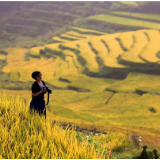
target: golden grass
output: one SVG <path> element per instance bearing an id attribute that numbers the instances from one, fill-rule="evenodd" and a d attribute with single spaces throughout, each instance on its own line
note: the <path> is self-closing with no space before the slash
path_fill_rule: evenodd
<path id="1" fill-rule="evenodd" d="M 126 147 L 131 147 L 132 145 L 131 141 L 122 134 L 109 133 L 106 135 L 101 134 L 97 135 L 92 135 L 86 136 L 86 134 L 81 133 L 77 133 L 74 129 L 70 130 L 65 130 L 61 128 L 58 124 L 52 124 L 53 118 L 47 115 L 47 120 L 37 114 L 30 114 L 28 108 L 21 98 L 17 97 L 10 97 L 5 95 L 0 97 L 0 112 L 1 116 L 0 121 L 0 126 L 1 130 L 0 137 L 1 137 L 0 141 L 1 145 L 0 154 L 2 159 L 5 158 L 15 159 L 19 158 L 36 159 L 40 158 L 45 159 L 82 159 L 99 159 L 105 158 L 106 149 L 108 149 L 110 145 L 113 151 L 124 151 Z"/>
<path id="2" fill-rule="evenodd" d="M 40 70 L 42 72 L 46 79 L 47 80 L 51 79 L 53 77 L 55 70 L 62 62 L 62 60 L 57 58 L 56 59 L 55 61 L 53 58 L 45 59 L 47 58 L 42 58 L 40 59 L 32 59 L 29 61 L 27 61 L 19 62 L 19 65 L 17 66 L 13 66 L 12 63 L 8 65 L 3 68 L 3 72 L 11 72 L 12 70 L 16 71 L 20 73 L 20 77 L 19 81 L 25 82 L 32 81 L 33 81 L 32 76 L 31 78 L 31 73 L 36 70 Z"/>
<path id="3" fill-rule="evenodd" d="M 84 92 L 80 92 L 78 93 L 74 91 L 60 90 L 53 90 L 53 92 L 50 96 L 50 102 L 48 107 L 47 105 L 47 116 L 51 117 L 56 120 L 63 122 L 71 122 L 79 125 L 85 127 L 95 127 L 107 131 L 109 137 L 110 136 L 109 131 L 127 132 L 127 126 L 129 131 L 135 132 L 140 135 L 144 134 L 145 136 L 152 135 L 151 139 L 144 138 L 143 144 L 149 143 L 149 141 L 153 143 L 154 139 L 159 137 L 154 137 L 156 132 L 159 132 L 159 120 L 158 122 L 160 112 L 159 105 L 160 101 L 158 95 L 154 95 L 146 94 L 142 96 L 136 94 L 130 93 L 116 93 L 108 103 L 107 105 L 106 102 L 111 95 L 112 97 L 112 93 L 103 91 L 95 93 L 91 92 L 86 93 Z M 20 91 L 0 90 L 0 94 L 3 95 L 4 93 L 7 95 L 19 95 L 22 99 L 24 103 L 24 98 L 28 99 L 27 100 L 27 107 L 29 101 L 31 98 L 31 91 Z M 116 149 L 116 142 L 117 146 L 121 145 L 121 141 L 117 139 L 119 139 L 118 133 L 117 136 L 112 139 L 112 142 L 106 141 L 109 143 L 104 144 L 105 146 L 112 143 L 112 149 Z M 155 107 L 156 113 L 149 112 L 149 107 Z M 25 107 L 22 108 L 25 109 Z"/>
<path id="4" fill-rule="evenodd" d="M 100 153 L 95 151 L 94 146 L 89 147 L 88 141 L 84 141 L 84 144 L 79 142 L 76 137 L 76 133 L 73 129 L 72 131 L 68 130 L 64 130 L 56 124 L 52 127 L 52 119 L 48 117 L 46 121 L 42 118 L 40 118 L 38 114 L 29 114 L 28 109 L 22 101 L 22 100 L 17 97 L 10 97 L 4 96 L 0 98 L 0 110 L 1 116 L 0 121 L 1 121 L 0 125 L 1 133 L 0 132 L 1 141 L 0 139 L 1 147 L 0 152 L 1 158 L 10 159 L 24 159 L 22 158 L 31 159 L 36 159 L 40 158 L 45 159 L 68 159 L 77 158 L 77 159 L 81 158 L 85 159 L 100 158 L 104 158 L 104 149 L 100 155 Z"/>
<path id="5" fill-rule="evenodd" d="M 0 54 L 0 60 L 2 60 L 6 59 L 6 56 L 2 54 Z"/>
<path id="6" fill-rule="evenodd" d="M 40 54 L 40 50 L 42 49 L 43 51 L 44 47 L 45 46 L 40 46 L 38 47 L 29 48 L 31 49 L 29 51 L 31 55 L 35 56 L 39 56 Z"/>
<path id="7" fill-rule="evenodd" d="M 159 86 L 160 82 L 159 76 L 155 75 L 144 74 L 140 73 L 136 73 L 132 72 L 134 73 L 129 73 L 126 79 L 122 81 L 117 82 L 109 87 L 108 88 L 112 90 L 126 92 L 133 92 L 137 89 L 139 89 L 143 91 L 147 91 L 153 93 L 151 92 L 160 93 L 160 90 Z"/>
<path id="8" fill-rule="evenodd" d="M 28 49 L 22 48 L 8 48 L 4 51 L 8 52 L 7 59 L 7 61 L 8 63 L 13 62 L 24 61 L 24 53 L 28 51 Z"/>
<path id="9" fill-rule="evenodd" d="M 53 58 L 48 59 L 42 58 L 39 60 L 34 61 L 27 63 L 27 62 L 23 64 L 22 65 L 23 70 L 21 71 L 22 75 L 21 76 L 20 81 L 27 81 L 31 80 L 31 76 L 30 76 L 32 72 L 36 70 L 40 70 L 45 78 L 47 79 L 45 80 L 49 80 L 52 76 L 53 78 L 54 69 L 55 71 L 55 66 L 59 65 L 61 62 L 60 58 L 58 61 L 56 58 L 56 62 Z M 28 76 L 26 78 L 26 73 L 25 73 L 26 71 Z"/>
<path id="10" fill-rule="evenodd" d="M 141 57 L 148 62 L 155 63 L 159 62 L 160 60 L 157 56 L 157 54 L 160 50 L 160 34 L 158 30 L 149 30 L 145 32 L 148 34 L 148 35 L 150 39 L 149 43 L 148 44 L 144 50 L 140 53 L 140 57 Z"/>
<path id="11" fill-rule="evenodd" d="M 27 50 L 29 49 L 21 48 L 8 48 L 4 51 L 8 52 L 8 55 L 5 57 L 7 57 L 7 61 L 8 65 L 7 66 L 3 68 L 3 72 L 10 72 L 14 67 L 18 67 L 24 60 L 25 52 L 29 51 Z"/>
<path id="12" fill-rule="evenodd" d="M 77 100 L 67 104 L 64 104 L 65 107 L 69 109 L 74 110 L 75 113 L 76 111 L 78 115 L 78 112 L 83 111 L 83 112 L 87 111 L 87 113 L 92 113 L 92 110 L 96 109 L 97 110 L 101 108 L 106 102 L 108 99 L 112 94 L 111 92 L 103 91 L 104 92 L 92 93 L 86 94 L 86 98 L 85 96 L 82 101 L 82 99 Z M 98 117 L 101 118 L 101 115 L 100 114 L 96 114 L 98 115 L 94 115 L 98 118 Z M 80 113 L 79 116 L 82 116 Z"/>
<path id="13" fill-rule="evenodd" d="M 66 39 L 64 38 L 70 38 L 76 40 L 80 40 L 85 38 L 83 38 L 77 37 L 73 35 L 74 36 L 66 34 L 61 34 L 61 38 L 64 39 L 62 38 Z"/>
<path id="14" fill-rule="evenodd" d="M 68 64 L 68 69 L 70 74 L 76 74 L 74 75 L 78 74 L 78 68 L 75 67 L 77 66 L 75 66 L 73 58 L 69 56 L 65 56 L 65 60 Z"/>
<path id="15" fill-rule="evenodd" d="M 130 62 L 137 63 L 142 63 L 142 64 L 146 62 L 142 60 L 139 56 L 142 51 L 143 53 L 143 51 L 147 45 L 148 44 L 148 40 L 146 35 L 143 33 L 147 30 L 140 30 L 135 32 L 134 31 L 135 41 L 135 42 L 133 46 L 129 51 L 125 52 L 121 55 L 120 59 Z"/>
<path id="16" fill-rule="evenodd" d="M 159 114 L 160 114 L 160 110 L 159 105 L 160 102 L 159 95 L 144 94 L 138 102 L 137 106 L 141 107 L 143 110 L 146 110 L 145 115 L 153 115 L 153 113 L 152 113 L 148 110 L 151 106 L 152 107 L 156 110 L 156 115 Z M 151 127 L 151 124 L 147 124 L 150 125 Z M 160 130 L 160 127 L 159 128 Z"/>
<path id="17" fill-rule="evenodd" d="M 64 61 L 59 65 L 60 66 L 56 68 L 56 74 L 57 76 L 68 75 L 69 73 L 69 63 L 65 61 Z"/>
<path id="18" fill-rule="evenodd" d="M 77 57 L 73 51 L 68 50 L 64 50 L 63 53 L 67 56 L 69 56 L 73 58 L 73 59 L 72 63 L 76 66 L 78 74 L 79 73 L 81 73 L 83 69 L 83 67 L 78 60 Z"/>
<path id="19" fill-rule="evenodd" d="M 14 82 L 18 82 L 19 80 L 19 73 L 17 72 L 10 72 L 10 81 Z"/>
<path id="20" fill-rule="evenodd" d="M 73 50 L 77 50 L 78 48 L 77 44 L 82 41 L 84 40 L 77 40 L 79 41 L 74 41 L 70 42 L 72 41 L 68 42 L 70 41 L 60 44 L 63 46 Z"/>
<path id="21" fill-rule="evenodd" d="M 87 67 L 89 71 L 92 72 L 98 73 L 99 71 L 99 65 L 97 61 L 96 60 L 96 56 L 95 54 L 91 49 L 88 43 L 89 42 L 84 40 L 78 43 L 80 47 L 79 49 L 80 53 L 79 55 L 87 62 L 86 67 L 86 69 Z"/>
<path id="22" fill-rule="evenodd" d="M 87 62 L 86 66 L 90 71 L 98 73 L 99 71 L 99 66 L 96 60 L 96 54 L 92 52 L 88 42 L 92 43 L 94 48 L 99 52 L 97 56 L 100 56 L 105 62 L 106 66 L 110 67 L 121 68 L 126 67 L 119 64 L 117 59 L 119 56 L 126 61 L 138 63 L 145 63 L 138 56 L 142 56 L 150 62 L 156 62 L 156 53 L 159 47 L 158 43 L 159 41 L 159 32 L 155 30 L 142 30 L 133 32 L 136 41 L 132 49 L 132 32 L 121 33 L 99 36 L 95 36 L 95 39 L 89 38 L 86 40 L 81 40 L 74 42 L 65 42 L 46 45 L 43 47 L 48 47 L 53 50 L 62 51 L 66 56 L 64 61 L 57 57 L 56 59 L 52 58 L 47 59 L 45 58 L 38 59 L 34 58 L 30 58 L 30 61 L 24 61 L 24 54 L 27 49 L 21 49 L 9 48 L 5 51 L 8 51 L 7 60 L 8 64 L 3 68 L 3 72 L 11 73 L 10 76 L 10 80 L 15 82 L 18 81 L 24 82 L 33 81 L 30 74 L 35 70 L 40 70 L 43 75 L 44 81 L 52 85 L 60 88 L 67 89 L 68 85 L 70 86 L 79 88 L 83 90 L 90 90 L 91 92 L 78 93 L 74 91 L 53 91 L 49 107 L 55 117 L 59 117 L 59 119 L 79 123 L 84 122 L 84 124 L 90 123 L 96 126 L 100 125 L 107 130 L 107 123 L 118 125 L 142 127 L 149 130 L 150 132 L 159 130 L 158 118 L 160 111 L 158 107 L 159 101 L 158 95 L 150 95 L 160 93 L 160 81 L 158 76 L 134 73 L 130 73 L 125 80 L 108 82 L 108 79 L 89 77 L 83 74 L 78 74 L 75 65 L 81 68 L 79 72 L 83 71 L 83 67 L 77 59 L 78 53 L 76 56 L 73 51 L 67 50 L 62 50 L 58 47 L 60 44 L 65 47 L 75 50 L 80 50 L 80 54 Z M 131 93 L 116 93 L 106 105 L 108 99 L 112 96 L 112 92 L 104 91 L 105 87 L 116 91 L 125 92 L 135 92 L 136 88 L 150 93 L 142 96 Z M 116 37 L 120 38 L 124 46 L 128 49 L 131 49 L 127 52 L 123 51 L 117 40 L 115 40 Z M 100 42 L 101 38 L 105 41 L 109 48 L 109 53 L 105 54 L 107 49 L 103 47 L 106 46 Z M 20 94 L 30 99 L 30 92 L 20 92 Z M 59 81 L 60 77 L 67 79 L 73 83 L 70 83 Z M 154 107 L 156 111 L 155 115 L 149 111 L 149 107 Z M 150 41 L 147 41 L 147 37 L 144 33 L 145 31 L 149 35 Z M 18 71 L 20 74 L 20 79 L 18 79 Z M 138 124 L 138 121 L 142 121 L 142 124 Z M 144 121 L 147 117 L 147 123 Z M 153 126 L 151 124 L 156 121 Z M 145 111 L 146 116 L 143 116 Z M 13 92 L 14 94 L 18 92 Z"/>
<path id="23" fill-rule="evenodd" d="M 116 37 L 120 39 L 122 44 L 125 48 L 129 50 L 129 48 L 130 50 L 134 42 L 133 41 L 133 37 L 134 31 L 130 31 L 128 32 L 124 32 L 118 36 Z"/>
<path id="24" fill-rule="evenodd" d="M 92 112 L 99 114 L 104 118 L 107 119 L 111 117 L 129 117 L 136 115 L 142 115 L 143 111 L 140 106 L 136 107 L 138 101 L 140 100 L 141 96 L 137 94 L 131 93 L 117 93 L 113 95 L 113 96 L 107 104 L 108 105 L 104 104 L 99 108 L 94 108 L 96 109 Z M 107 115 L 106 113 L 107 110 Z M 123 123 L 122 121 L 121 123 Z"/>
<path id="25" fill-rule="evenodd" d="M 105 36 L 101 36 L 101 39 L 105 41 L 108 46 L 110 50 L 110 51 L 106 58 L 105 62 L 106 66 L 116 68 L 123 68 L 128 67 L 123 65 L 122 65 L 118 63 L 118 59 L 117 58 L 122 54 L 123 54 L 124 51 L 122 49 L 117 40 L 115 40 L 116 37 L 120 35 L 120 33 L 114 33 L 116 34 L 112 34 Z"/>
<path id="26" fill-rule="evenodd" d="M 68 31 L 70 32 L 66 32 L 66 34 L 69 34 L 77 36 L 84 38 L 87 38 L 97 36 L 97 35 L 88 34 L 84 34 L 73 31 Z"/>
<path id="27" fill-rule="evenodd" d="M 103 32 L 102 32 L 94 30 L 82 28 L 77 27 L 73 27 L 71 28 L 76 29 L 80 31 L 85 32 L 98 33 L 102 35 L 107 34 L 109 33 Z"/>
<path id="28" fill-rule="evenodd" d="M 55 43 L 51 44 L 44 45 L 46 49 L 47 48 L 48 48 L 54 51 L 56 51 L 60 52 L 61 50 L 59 47 L 60 43 Z"/>
<path id="29" fill-rule="evenodd" d="M 131 143 L 127 138 L 126 140 L 126 136 L 124 134 L 120 133 L 119 133 L 117 137 L 117 133 L 110 133 L 108 134 L 110 135 L 106 136 L 102 134 L 99 136 L 94 136 L 94 140 L 96 140 L 100 142 L 101 142 L 101 144 L 107 148 L 111 147 L 112 151 L 118 151 L 120 152 L 125 150 L 125 148 L 129 147 L 127 148 L 131 147 L 132 144 Z"/>
<path id="30" fill-rule="evenodd" d="M 109 56 L 109 52 L 105 45 L 101 42 L 101 38 L 100 37 L 102 36 L 95 38 L 90 41 L 92 43 L 93 47 L 93 49 L 94 47 L 97 52 L 98 50 L 98 55 L 97 55 L 100 59 L 101 57 L 101 61 L 102 60 L 104 65 L 107 66 L 108 64 L 107 57 Z"/>

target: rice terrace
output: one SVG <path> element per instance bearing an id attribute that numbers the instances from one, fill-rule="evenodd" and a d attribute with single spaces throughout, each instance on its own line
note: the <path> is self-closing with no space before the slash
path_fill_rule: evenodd
<path id="1" fill-rule="evenodd" d="M 0 158 L 3 159 L 40 159 L 96 159 L 110 158 L 115 159 L 125 158 L 128 159 L 148 158 L 152 159 L 159 158 L 160 150 L 160 9 L 160 2 L 156 1 L 63 1 L 37 1 L 27 2 L 17 1 L 11 2 L 7 1 L 0 2 L 0 8 L 0 93 L 0 126 L 1 130 L 0 137 Z M 34 113 L 30 113 L 29 107 L 32 92 L 31 87 L 34 81 L 31 76 L 32 72 L 37 70 L 41 72 L 44 80 L 47 86 L 53 90 L 47 108 L 47 120 Z M 47 93 L 44 98 L 47 102 Z"/>

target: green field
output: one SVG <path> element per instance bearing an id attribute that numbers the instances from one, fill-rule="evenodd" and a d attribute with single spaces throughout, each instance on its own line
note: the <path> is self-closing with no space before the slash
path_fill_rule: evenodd
<path id="1" fill-rule="evenodd" d="M 137 5 L 137 2 L 135 1 L 118 1 L 121 3 L 125 5 L 134 5 L 132 6 Z"/>
<path id="2" fill-rule="evenodd" d="M 150 28 L 160 30 L 160 24 L 158 23 L 152 22 L 141 20 L 132 19 L 126 18 L 115 16 L 104 14 L 99 14 L 101 15 L 90 16 L 89 19 L 93 19 L 101 21 L 104 21 L 117 24 L 126 25 L 133 26 L 137 26 L 145 28 Z"/>
<path id="3" fill-rule="evenodd" d="M 160 21 L 160 15 L 158 14 L 153 14 L 141 13 L 127 12 L 111 12 L 114 14 L 123 15 L 135 18 L 138 17 L 136 18 L 141 18 L 153 20 L 157 20 Z"/>

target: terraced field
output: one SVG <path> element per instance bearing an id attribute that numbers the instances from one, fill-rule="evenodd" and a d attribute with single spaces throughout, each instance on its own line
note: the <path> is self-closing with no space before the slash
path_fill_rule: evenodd
<path id="1" fill-rule="evenodd" d="M 54 36 L 56 37 L 65 32 L 69 31 L 70 28 L 74 26 L 77 27 L 81 27 L 95 30 L 96 28 L 97 32 L 106 32 L 111 31 L 108 33 L 113 33 L 113 31 L 119 28 L 124 31 L 129 30 L 142 29 L 139 27 L 131 27 L 118 26 L 118 28 L 115 25 L 107 23 L 103 23 L 95 21 L 89 21 L 86 19 L 88 16 L 100 14 L 106 14 L 110 13 L 114 11 L 127 11 L 131 8 L 136 10 L 138 9 L 144 11 L 144 6 L 152 4 L 156 5 L 156 2 L 135 2 L 131 1 L 129 2 L 125 1 L 117 2 L 106 1 L 80 2 L 72 1 L 74 2 L 63 2 L 63 7 L 61 2 L 14 2 L 14 4 L 11 2 L 1 2 L 0 5 L 1 9 L 0 10 L 1 17 L 0 18 L 1 31 L 0 32 L 0 47 L 4 49 L 10 47 L 15 47 L 18 43 L 18 47 L 26 48 L 30 48 L 43 45 L 45 44 L 55 42 L 50 38 Z M 154 7 L 154 11 L 155 9 L 157 13 L 157 7 Z M 145 5 L 139 5 L 143 3 Z"/>
<path id="2" fill-rule="evenodd" d="M 56 36 L 65 32 L 69 30 L 79 19 L 87 17 L 95 13 L 94 8 L 101 13 L 106 11 L 100 6 L 107 6 L 108 2 L 102 2 L 98 5 L 94 6 L 94 2 L 63 2 L 63 7 L 60 2 L 44 2 L 46 3 L 40 2 L 15 2 L 14 4 L 11 2 L 1 2 L 0 5 L 1 8 L 0 13 L 1 14 L 0 21 L 1 30 L 0 33 L 0 47 L 4 49 L 4 48 L 9 47 L 15 47 L 18 43 L 19 47 L 23 47 L 32 48 L 32 46 L 40 46 L 45 44 L 54 42 L 50 37 Z M 98 35 L 98 30 L 97 33 Z M 55 39 L 58 40 L 60 39 Z"/>
<path id="3" fill-rule="evenodd" d="M 6 59 L 7 65 L 3 67 L 3 73 L 9 73 L 14 72 L 13 76 L 19 75 L 19 80 L 23 82 L 31 81 L 31 77 L 27 78 L 23 77 L 23 73 L 30 75 L 29 70 L 32 63 L 32 69 L 35 70 L 40 69 L 45 71 L 46 64 L 49 68 L 50 74 L 45 75 L 46 79 L 51 81 L 56 78 L 57 80 L 62 76 L 78 74 L 85 74 L 89 76 L 100 77 L 106 77 L 110 78 L 115 75 L 117 79 L 123 79 L 124 77 L 113 73 L 118 72 L 122 73 L 127 76 L 130 71 L 135 72 L 143 72 L 145 73 L 149 72 L 153 74 L 158 74 L 159 72 L 158 65 L 159 67 L 159 53 L 160 47 L 159 45 L 160 35 L 158 30 L 137 30 L 139 31 L 110 34 L 104 34 L 104 33 L 95 31 L 95 33 L 101 34 L 102 35 L 97 35 L 93 38 L 87 37 L 85 39 L 81 38 L 77 40 L 63 39 L 63 36 L 61 36 L 62 42 L 50 44 L 44 45 L 46 46 L 34 47 L 29 49 L 21 48 L 9 48 L 5 50 L 8 54 L 7 55 L 1 54 L 1 61 Z M 85 29 L 77 28 L 75 30 L 81 30 L 83 35 L 86 33 L 86 36 L 90 32 L 94 32 Z M 66 83 L 65 87 L 67 85 L 67 81 L 62 83 Z"/>
<path id="4" fill-rule="evenodd" d="M 132 5 L 130 6 L 134 5 L 137 5 L 137 2 L 133 1 L 118 1 L 121 3 L 127 5 Z"/>
<path id="5" fill-rule="evenodd" d="M 99 14 L 101 15 L 90 16 L 89 19 L 92 19 L 102 21 L 106 21 L 106 22 L 118 24 L 132 26 L 136 26 L 146 28 L 148 28 L 160 30 L 160 24 L 155 22 L 151 22 L 143 20 L 134 19 L 126 18 L 118 16 L 109 15 L 105 14 Z"/>
<path id="6" fill-rule="evenodd" d="M 50 97 L 50 102 L 48 109 L 53 116 L 61 121 L 73 122 L 78 124 L 83 123 L 105 130 L 111 129 L 111 126 L 114 125 L 116 131 L 123 130 L 127 131 L 128 127 L 130 133 L 134 131 L 138 135 L 143 133 L 152 137 L 157 136 L 160 130 L 159 124 L 158 122 L 160 114 L 159 103 L 160 89 L 159 68 L 160 35 L 158 30 L 150 29 L 110 34 L 87 29 L 79 28 L 74 28 L 58 37 L 61 41 L 36 47 L 28 48 L 9 48 L 0 54 L 2 58 L 0 60 L 5 62 L 2 68 L 2 75 L 0 78 L 0 86 L 2 89 L 20 89 L 29 90 L 33 81 L 30 74 L 35 70 L 39 70 L 43 73 L 43 78 L 47 85 L 54 90 Z M 25 94 L 19 96 L 26 99 L 29 104 L 30 98 L 30 91 L 24 91 Z M 144 137 L 144 144 L 150 144 L 153 142 Z M 74 37 L 78 36 L 81 38 L 73 39 L 69 36 L 67 37 L 71 32 Z M 14 94 L 18 94 L 18 91 L 13 91 Z M 154 125 L 150 124 L 154 121 Z M 87 36 L 91 34 L 92 32 L 92 36 Z"/>
<path id="7" fill-rule="evenodd" d="M 0 60 L 2 60 L 6 59 L 6 56 L 2 54 L 0 56 Z"/>
<path id="8" fill-rule="evenodd" d="M 31 98 L 31 86 L 34 81 L 31 77 L 31 73 L 35 70 L 41 70 L 46 85 L 53 89 L 47 109 L 47 116 L 52 116 L 54 120 L 58 120 L 59 122 L 72 123 L 84 128 L 94 128 L 101 131 L 112 132 L 123 132 L 130 138 L 136 135 L 142 137 L 142 145 L 151 146 L 158 149 L 160 148 L 159 139 L 160 127 L 159 123 L 160 113 L 160 34 L 160 15 L 159 9 L 160 3 L 156 2 L 132 2 L 134 1 L 104 2 L 97 1 L 89 2 L 62 2 L 57 2 L 14 2 L 12 6 L 9 2 L 0 2 L 0 24 L 1 28 L 0 33 L 0 94 L 15 95 L 23 98 L 28 108 Z M 5 8 L 7 12 L 3 13 Z M 2 3 L 5 4 L 3 9 Z M 47 100 L 47 95 L 44 99 Z"/>
<path id="9" fill-rule="evenodd" d="M 160 15 L 158 14 L 154 14 L 140 13 L 125 12 L 111 12 L 114 14 L 119 15 L 128 16 L 132 18 L 143 18 L 149 20 L 155 20 L 160 21 Z"/>

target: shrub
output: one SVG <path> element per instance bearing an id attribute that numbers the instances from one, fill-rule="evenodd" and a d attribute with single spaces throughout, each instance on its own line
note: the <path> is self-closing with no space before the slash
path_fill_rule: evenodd
<path id="1" fill-rule="evenodd" d="M 150 111 L 153 113 L 156 113 L 156 110 L 152 107 L 150 107 L 149 110 Z"/>

